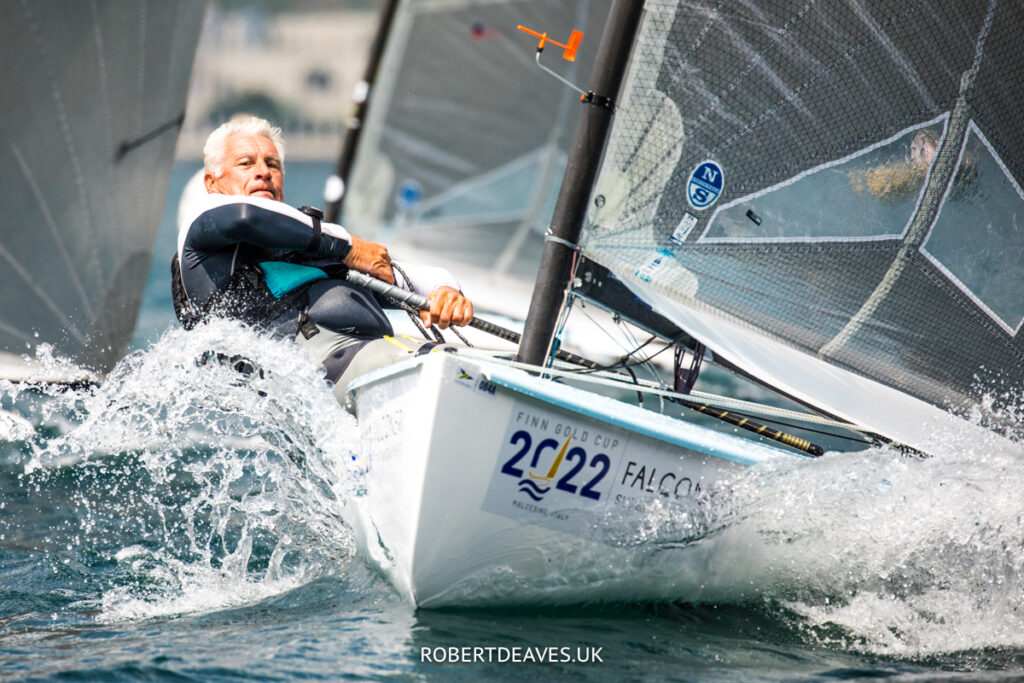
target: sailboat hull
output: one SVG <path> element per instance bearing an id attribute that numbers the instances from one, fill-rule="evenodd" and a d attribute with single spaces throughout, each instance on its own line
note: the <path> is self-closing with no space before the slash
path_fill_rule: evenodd
<path id="1" fill-rule="evenodd" d="M 613 399 L 542 380 L 486 361 L 437 352 L 361 378 L 350 390 L 360 424 L 362 485 L 352 504 L 360 547 L 409 601 L 418 606 L 557 603 L 630 599 L 669 599 L 678 596 L 692 578 L 679 571 L 673 551 L 709 533 L 709 502 L 726 480 L 747 466 L 778 457 L 794 457 L 783 451 L 645 411 Z"/>

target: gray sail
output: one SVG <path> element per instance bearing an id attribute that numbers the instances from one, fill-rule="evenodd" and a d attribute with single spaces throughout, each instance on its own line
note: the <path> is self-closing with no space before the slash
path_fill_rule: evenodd
<path id="1" fill-rule="evenodd" d="M 47 1 L 9 4 L 0 27 L 5 76 L 0 83 L 4 114 L 0 121 L 0 221 L 0 350 L 15 355 L 29 353 L 41 341 L 52 345 L 56 353 L 99 371 L 107 371 L 123 354 L 131 340 L 169 181 L 192 65 L 205 8 L 201 0 L 168 2 L 135 0 Z"/>
<path id="2" fill-rule="evenodd" d="M 1019 0 L 963 3 L 958 0 L 721 3 L 705 1 L 650 0 L 596 192 L 585 251 L 691 332 L 707 332 L 719 350 L 751 359 L 750 373 L 784 387 L 793 376 L 796 395 L 850 418 L 871 415 L 872 385 L 940 407 L 965 407 L 985 392 L 999 394 L 1024 384 L 1024 134 L 1024 43 L 1017 34 L 1024 23 L 1024 5 Z"/>
<path id="3" fill-rule="evenodd" d="M 536 39 L 516 30 L 521 24 L 565 43 L 573 29 L 585 34 L 575 62 L 562 61 L 560 48 L 548 46 L 541 61 L 574 83 L 586 84 L 610 0 L 502 0 L 484 3 L 467 0 L 409 0 L 400 5 L 374 90 L 343 207 L 342 222 L 357 234 L 384 239 L 400 257 L 403 243 L 449 265 L 486 267 L 492 274 L 502 274 L 526 284 L 532 282 L 578 112 L 579 95 L 552 77 L 541 73 L 534 62 Z"/>

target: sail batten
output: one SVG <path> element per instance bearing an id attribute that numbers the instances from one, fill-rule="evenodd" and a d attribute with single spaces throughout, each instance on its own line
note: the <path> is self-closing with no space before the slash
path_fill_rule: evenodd
<path id="1" fill-rule="evenodd" d="M 1020 337 L 1024 306 L 1024 196 L 1021 192 L 1024 94 L 1024 48 L 1010 27 L 1024 25 L 1024 5 L 1019 2 L 958 3 L 953 0 L 722 3 L 648 0 L 645 19 L 589 215 L 585 256 L 609 268 L 648 301 L 670 302 L 668 308 L 733 325 L 874 383 L 852 402 L 868 405 L 871 386 L 884 386 L 941 409 L 966 409 L 984 393 L 1024 385 L 1024 344 Z M 852 420 L 844 385 L 831 380 L 796 392 L 825 409 L 842 403 L 842 414 Z M 784 386 L 788 368 L 767 361 L 767 367 L 746 369 L 770 382 Z"/>

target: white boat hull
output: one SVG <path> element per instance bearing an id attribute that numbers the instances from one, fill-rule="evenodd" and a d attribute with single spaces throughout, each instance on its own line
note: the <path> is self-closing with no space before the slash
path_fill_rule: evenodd
<path id="1" fill-rule="evenodd" d="M 360 547 L 409 601 L 418 606 L 557 603 L 604 600 L 674 598 L 691 577 L 682 576 L 669 551 L 707 532 L 699 503 L 715 483 L 742 467 L 776 457 L 791 457 L 788 452 L 676 420 L 486 361 L 436 352 L 363 377 L 350 387 L 363 445 L 362 487 L 352 504 Z"/>

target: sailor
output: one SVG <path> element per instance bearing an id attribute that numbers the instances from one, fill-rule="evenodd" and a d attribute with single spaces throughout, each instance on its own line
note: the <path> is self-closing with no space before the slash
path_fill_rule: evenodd
<path id="1" fill-rule="evenodd" d="M 302 212 L 283 203 L 284 146 L 280 129 L 262 118 L 234 118 L 212 132 L 204 145 L 204 183 L 206 193 L 185 210 L 179 227 L 178 250 L 172 265 L 172 292 L 179 320 L 187 329 L 212 316 L 232 317 L 279 336 L 290 336 L 323 364 L 340 401 L 350 379 L 409 355 L 409 346 L 395 342 L 388 318 L 372 293 L 343 279 L 348 267 L 426 296 L 431 308 L 419 314 L 427 326 L 467 325 L 473 318 L 473 307 L 446 269 L 408 264 L 395 269 L 385 246 L 350 235 L 342 226 L 322 221 L 319 212 L 305 207 Z"/>

